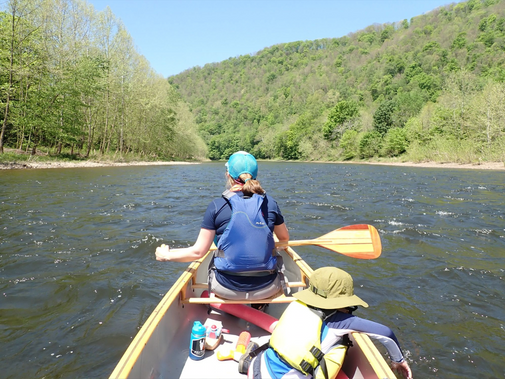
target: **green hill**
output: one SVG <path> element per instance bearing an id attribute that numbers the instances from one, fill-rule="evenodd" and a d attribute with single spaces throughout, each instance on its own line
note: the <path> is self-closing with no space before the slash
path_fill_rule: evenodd
<path id="1" fill-rule="evenodd" d="M 221 62 L 193 68 L 168 79 L 170 83 L 190 106 L 200 134 L 207 142 L 211 159 L 227 158 L 235 150 L 248 150 L 260 158 L 318 160 L 341 160 L 399 156 L 403 160 L 425 160 L 467 162 L 504 160 L 505 140 L 505 0 L 472 0 L 438 8 L 427 14 L 390 24 L 374 25 L 343 37 L 278 44 L 251 55 L 244 55 Z"/>

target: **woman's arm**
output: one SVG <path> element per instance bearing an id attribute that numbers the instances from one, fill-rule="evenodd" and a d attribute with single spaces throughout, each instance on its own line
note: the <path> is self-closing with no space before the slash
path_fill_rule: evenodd
<path id="1" fill-rule="evenodd" d="M 156 249 L 156 260 L 161 261 L 191 262 L 201 258 L 207 253 L 211 246 L 215 235 L 215 230 L 211 230 L 202 228 L 194 245 L 188 248 L 178 249 L 170 251 L 169 245 L 162 245 Z"/>
<path id="2" fill-rule="evenodd" d="M 284 222 L 282 224 L 274 226 L 274 232 L 280 241 L 288 241 L 289 239 L 289 232 Z"/>

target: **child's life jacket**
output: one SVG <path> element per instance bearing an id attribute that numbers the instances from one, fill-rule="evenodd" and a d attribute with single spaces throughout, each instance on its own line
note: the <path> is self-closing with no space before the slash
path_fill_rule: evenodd
<path id="1" fill-rule="evenodd" d="M 272 334 L 270 341 L 270 345 L 277 353 L 282 358 L 294 368 L 306 374 L 313 374 L 314 370 L 319 364 L 324 355 L 321 350 L 321 334 L 322 320 L 321 316 L 309 308 L 303 303 L 299 301 L 295 301 L 290 304 L 282 315 Z"/>
<path id="2" fill-rule="evenodd" d="M 314 376 L 314 371 L 320 364 L 324 369 L 317 372 L 316 378 L 327 378 L 336 377 L 340 369 L 344 359 L 347 347 L 343 345 L 336 345 L 328 354 L 324 354 L 321 350 L 321 330 L 323 322 L 323 315 L 310 308 L 305 304 L 299 301 L 295 301 L 290 304 L 282 315 L 272 334 L 270 341 L 270 347 L 274 349 L 281 358 L 294 368 L 306 375 L 308 374 Z"/>
<path id="3" fill-rule="evenodd" d="M 231 204 L 232 216 L 217 245 L 218 249 L 214 256 L 214 265 L 220 271 L 236 275 L 261 276 L 271 274 L 277 271 L 277 258 L 273 255 L 275 244 L 272 232 L 269 228 L 261 209 L 265 197 L 257 194 L 245 199 L 233 192 L 225 191 L 222 196 Z"/>

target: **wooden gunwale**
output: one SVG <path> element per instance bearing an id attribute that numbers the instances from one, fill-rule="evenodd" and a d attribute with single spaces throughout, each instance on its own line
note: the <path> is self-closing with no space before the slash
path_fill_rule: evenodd
<path id="1" fill-rule="evenodd" d="M 200 301 L 198 296 L 188 296 L 189 293 L 206 289 L 206 283 L 199 283 L 196 279 L 196 275 L 201 265 L 208 256 L 210 252 L 202 258 L 191 263 L 169 290 L 154 310 L 129 346 L 110 376 L 110 379 L 123 379 L 131 377 L 133 369 L 138 361 L 142 362 L 144 349 L 169 309 L 172 305 L 184 308 Z M 365 378 L 384 379 L 395 379 L 396 377 L 393 373 L 377 348 L 367 335 L 353 332 L 352 337 L 358 346 L 359 351 L 357 361 L 347 364 L 355 374 L 349 378 L 361 379 Z M 300 270 L 300 276 L 299 281 L 290 283 L 295 287 L 307 286 L 309 277 L 313 270 L 294 250 L 288 247 L 285 251 L 286 255 L 285 261 L 290 258 Z M 220 299 L 215 299 L 211 302 L 230 303 L 252 303 L 244 301 L 240 302 Z"/>
<path id="2" fill-rule="evenodd" d="M 127 378 L 140 355 L 144 347 L 159 323 L 164 316 L 165 312 L 175 300 L 178 300 L 181 295 L 186 292 L 187 286 L 193 279 L 195 274 L 202 263 L 210 252 L 208 252 L 204 257 L 196 261 L 192 262 L 179 278 L 169 290 L 154 310 L 125 352 L 118 364 L 112 373 L 109 379 L 118 378 Z"/>

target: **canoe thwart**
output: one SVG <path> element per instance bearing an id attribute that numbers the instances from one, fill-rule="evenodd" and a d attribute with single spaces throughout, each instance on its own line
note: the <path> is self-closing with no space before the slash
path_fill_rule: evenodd
<path id="1" fill-rule="evenodd" d="M 308 285 L 306 283 L 302 282 L 288 282 L 290 283 L 286 283 L 286 286 L 290 288 L 304 288 Z M 206 289 L 208 288 L 208 284 L 206 283 L 193 283 L 192 286 L 193 289 Z"/>
<path id="2" fill-rule="evenodd" d="M 181 301 L 184 304 L 253 304 L 276 303 L 289 303 L 297 300 L 296 298 L 282 294 L 278 296 L 265 299 L 253 300 L 239 300 L 225 299 L 213 296 L 204 298 L 202 297 L 190 297 Z"/>

